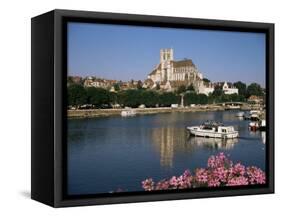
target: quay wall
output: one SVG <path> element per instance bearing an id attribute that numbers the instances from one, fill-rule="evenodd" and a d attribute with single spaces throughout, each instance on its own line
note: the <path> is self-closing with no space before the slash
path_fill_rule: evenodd
<path id="1" fill-rule="evenodd" d="M 196 107 L 180 108 L 162 107 L 160 108 L 138 108 L 134 109 L 136 112 L 136 114 L 152 114 L 161 113 L 180 112 L 196 112 L 217 111 L 221 111 L 226 110 L 222 107 Z M 121 111 L 125 109 L 85 109 L 81 110 L 77 109 L 79 110 L 68 110 L 67 114 L 69 119 L 70 118 L 84 118 L 99 117 L 108 116 L 121 115 Z"/>

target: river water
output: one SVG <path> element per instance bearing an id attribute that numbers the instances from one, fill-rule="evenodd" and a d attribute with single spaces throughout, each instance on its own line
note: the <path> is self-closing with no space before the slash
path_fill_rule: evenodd
<path id="1" fill-rule="evenodd" d="M 222 152 L 229 154 L 231 159 L 235 162 L 240 162 L 247 166 L 253 165 L 265 169 L 265 132 L 250 132 L 248 129 L 248 121 L 242 120 L 235 116 L 236 112 L 232 111 L 217 111 L 215 112 L 205 112 L 183 113 L 179 112 L 145 115 L 138 115 L 134 117 L 125 117 L 117 116 L 81 119 L 68 119 L 68 166 L 67 170 L 68 178 L 68 194 L 72 195 L 83 194 L 91 194 L 106 193 L 119 190 L 126 191 L 142 191 L 141 185 L 141 181 L 151 176 L 156 181 L 176 175 L 179 175 L 187 169 L 193 170 L 199 167 L 205 167 L 209 156 Z M 186 130 L 186 126 L 198 125 L 207 120 L 214 120 L 222 122 L 226 125 L 233 125 L 235 129 L 239 131 L 239 139 L 222 140 L 218 139 L 194 137 L 188 137 Z"/>

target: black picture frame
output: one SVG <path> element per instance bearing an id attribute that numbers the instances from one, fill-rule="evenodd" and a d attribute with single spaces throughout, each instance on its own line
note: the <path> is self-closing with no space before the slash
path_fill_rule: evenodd
<path id="1" fill-rule="evenodd" d="M 32 117 L 31 170 L 32 174 L 31 181 L 31 198 L 54 207 L 62 207 L 86 205 L 138 202 L 183 199 L 230 196 L 259 194 L 274 193 L 274 23 L 263 23 L 232 21 L 199 19 L 173 17 L 138 15 L 110 13 L 63 10 L 54 10 L 39 16 L 32 18 L 31 41 L 32 60 L 31 69 L 32 85 L 31 89 L 32 95 Z M 145 26 L 198 29 L 251 32 L 262 32 L 266 34 L 266 84 L 267 132 L 266 163 L 267 184 L 260 186 L 250 186 L 236 188 L 202 189 L 198 190 L 161 192 L 125 193 L 97 195 L 75 196 L 70 197 L 65 194 L 66 190 L 66 138 L 66 69 L 66 24 L 70 21 L 121 24 L 137 26 Z"/>

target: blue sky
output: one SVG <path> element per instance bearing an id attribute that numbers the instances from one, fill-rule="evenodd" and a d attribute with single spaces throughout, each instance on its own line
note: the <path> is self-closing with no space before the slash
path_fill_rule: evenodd
<path id="1" fill-rule="evenodd" d="M 159 62 L 161 48 L 174 48 L 174 59 L 178 60 L 186 58 L 192 59 L 195 64 L 203 76 L 213 81 L 227 81 L 234 82 L 240 80 L 247 83 L 257 82 L 263 86 L 265 85 L 265 34 L 261 33 L 250 33 L 184 29 L 143 27 L 120 25 L 99 24 L 87 23 L 68 23 L 68 75 L 86 76 L 91 75 L 104 78 L 121 80 L 125 81 L 133 79 L 136 80 L 144 80 L 151 71 Z"/>

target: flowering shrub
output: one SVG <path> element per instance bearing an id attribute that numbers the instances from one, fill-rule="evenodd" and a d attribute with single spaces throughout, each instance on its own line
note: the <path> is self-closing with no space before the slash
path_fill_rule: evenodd
<path id="1" fill-rule="evenodd" d="M 208 187 L 231 186 L 237 186 L 255 184 L 265 184 L 265 173 L 261 169 L 254 166 L 246 167 L 240 163 L 235 164 L 222 153 L 218 154 L 219 155 L 209 157 L 206 168 L 199 168 L 195 170 L 194 175 L 192 175 L 188 169 L 183 174 L 178 177 L 174 176 L 169 179 L 165 179 L 158 182 L 154 182 L 152 178 L 147 179 L 142 182 L 142 186 L 145 191 L 161 190 L 176 189 L 195 188 L 200 187 Z"/>

